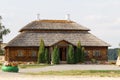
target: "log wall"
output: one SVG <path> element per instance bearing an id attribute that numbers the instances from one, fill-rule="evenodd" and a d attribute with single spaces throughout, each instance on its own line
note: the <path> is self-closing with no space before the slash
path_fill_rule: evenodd
<path id="1" fill-rule="evenodd" d="M 86 60 L 89 60 L 94 59 L 102 61 L 103 60 L 107 60 L 108 58 L 107 59 L 107 54 L 108 48 L 106 47 L 85 47 L 85 52 L 87 52 L 87 55 L 85 56 Z M 95 51 L 99 51 L 101 53 L 96 56 L 95 55 Z"/>
<path id="2" fill-rule="evenodd" d="M 29 61 L 35 61 L 36 62 L 37 61 L 38 51 L 39 48 L 38 47 L 28 48 L 23 47 L 25 48 L 16 48 L 18 47 L 11 48 L 7 47 L 9 48 L 5 48 L 5 60 L 10 61 L 26 61 L 24 62 Z M 94 58 L 94 59 L 102 61 L 100 60 L 107 60 L 107 47 L 85 47 L 85 52 L 87 52 L 87 55 L 85 55 L 85 60 L 89 61 L 90 60 Z M 96 56 L 95 57 L 95 53 L 94 55 L 95 51 L 100 51 L 100 55 Z M 51 48 L 53 47 L 49 47 L 48 49 L 49 51 L 50 56 L 53 49 Z M 36 57 L 35 55 L 33 56 L 32 52 L 34 52 L 32 51 L 36 52 Z M 18 53 L 23 53 L 23 55 L 21 54 Z M 23 52 L 18 52 L 21 51 Z"/>
<path id="3" fill-rule="evenodd" d="M 10 61 L 37 61 L 38 49 L 39 48 L 6 48 L 5 56 L 5 60 Z M 34 56 L 32 52 L 36 53 L 36 57 L 35 54 Z M 20 51 L 21 51 L 21 52 L 20 53 Z M 23 54 L 20 54 L 21 53 Z"/>

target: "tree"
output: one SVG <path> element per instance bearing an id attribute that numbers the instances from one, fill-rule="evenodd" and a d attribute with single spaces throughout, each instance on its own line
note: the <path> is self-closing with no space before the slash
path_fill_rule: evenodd
<path id="1" fill-rule="evenodd" d="M 55 46 L 53 51 L 52 54 L 52 63 L 55 64 L 59 64 L 60 59 L 59 55 L 59 51 L 57 46 Z"/>
<path id="2" fill-rule="evenodd" d="M 49 63 L 49 58 L 48 49 L 46 47 L 45 52 L 45 63 Z"/>
<path id="3" fill-rule="evenodd" d="M 82 49 L 81 45 L 80 40 L 77 45 L 76 54 L 75 59 L 76 57 L 76 63 L 79 63 L 81 60 L 82 51 L 81 47 Z"/>
<path id="4" fill-rule="evenodd" d="M 41 38 L 39 49 L 38 54 L 38 58 L 37 63 L 44 63 L 45 61 L 45 47 L 44 42 Z"/>
<path id="5" fill-rule="evenodd" d="M 9 32 L 10 34 L 10 30 L 5 28 L 5 26 L 2 26 L 2 25 L 1 21 L 0 22 L 0 52 L 2 49 L 1 48 L 1 44 L 3 41 L 3 36 L 8 34 Z M 2 19 L 1 15 L 0 17 L 0 20 Z"/>
<path id="6" fill-rule="evenodd" d="M 118 49 L 117 51 L 119 58 L 120 56 L 120 49 Z"/>
<path id="7" fill-rule="evenodd" d="M 82 49 L 81 58 L 81 62 L 84 62 L 85 61 L 85 57 L 84 50 L 85 50 L 83 46 Z"/>
<path id="8" fill-rule="evenodd" d="M 69 45 L 68 49 L 67 58 L 67 63 L 70 64 L 74 64 L 75 63 L 74 50 L 72 45 Z"/>
<path id="9" fill-rule="evenodd" d="M 116 62 L 116 65 L 120 66 L 120 49 L 117 50 L 118 52 L 117 51 L 118 55 Z"/>

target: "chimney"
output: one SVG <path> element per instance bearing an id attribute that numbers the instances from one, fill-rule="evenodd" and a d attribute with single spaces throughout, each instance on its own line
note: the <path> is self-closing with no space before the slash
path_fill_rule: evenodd
<path id="1" fill-rule="evenodd" d="M 66 16 L 66 20 L 70 21 L 70 14 L 67 14 Z"/>
<path id="2" fill-rule="evenodd" d="M 40 14 L 38 12 L 37 16 L 37 20 L 40 20 Z"/>

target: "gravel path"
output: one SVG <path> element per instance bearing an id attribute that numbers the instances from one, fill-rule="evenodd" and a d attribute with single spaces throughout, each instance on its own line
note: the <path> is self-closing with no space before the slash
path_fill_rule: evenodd
<path id="1" fill-rule="evenodd" d="M 46 67 L 40 68 L 36 68 L 32 69 L 34 68 L 28 69 L 22 69 L 19 71 L 23 73 L 26 72 L 34 72 L 47 71 L 55 71 L 68 70 L 120 70 L 120 67 L 113 65 L 92 65 L 94 64 L 90 65 L 80 65 L 78 64 L 74 65 L 76 64 L 73 65 L 63 64 L 61 65 L 48 66 Z"/>

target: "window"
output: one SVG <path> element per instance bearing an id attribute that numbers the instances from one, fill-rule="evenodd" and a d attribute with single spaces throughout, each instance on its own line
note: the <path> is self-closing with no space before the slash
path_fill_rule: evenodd
<path id="1" fill-rule="evenodd" d="M 84 51 L 85 57 L 87 57 L 89 55 L 89 51 L 84 50 L 86 51 Z"/>
<path id="2" fill-rule="evenodd" d="M 93 51 L 93 56 L 97 57 L 101 56 L 100 50 L 97 50 Z"/>
<path id="3" fill-rule="evenodd" d="M 22 50 L 18 50 L 18 55 L 16 56 L 21 57 L 23 56 L 23 51 Z"/>
<path id="4" fill-rule="evenodd" d="M 37 53 L 36 55 L 36 51 L 32 51 L 32 57 L 36 57 Z"/>

